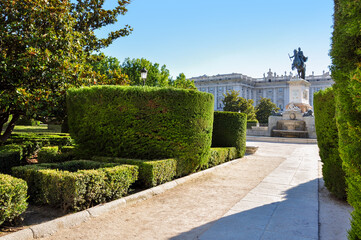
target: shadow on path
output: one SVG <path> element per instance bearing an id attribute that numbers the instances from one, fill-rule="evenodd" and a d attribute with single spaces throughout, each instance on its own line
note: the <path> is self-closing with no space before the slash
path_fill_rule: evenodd
<path id="1" fill-rule="evenodd" d="M 318 178 L 308 182 L 294 186 L 279 184 L 268 183 L 264 182 L 259 185 L 234 206 L 221 218 L 217 220 L 198 227 L 170 239 L 175 240 L 195 239 L 208 240 L 221 240 L 225 239 L 250 240 L 305 240 L 318 239 Z"/>

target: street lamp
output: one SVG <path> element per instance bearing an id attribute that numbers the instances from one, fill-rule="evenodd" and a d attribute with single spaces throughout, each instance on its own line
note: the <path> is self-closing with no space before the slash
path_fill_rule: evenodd
<path id="1" fill-rule="evenodd" d="M 140 72 L 141 74 L 141 78 L 143 81 L 143 86 L 145 86 L 145 79 L 146 81 L 148 71 L 147 71 L 145 67 L 143 69 L 142 68 Z"/>

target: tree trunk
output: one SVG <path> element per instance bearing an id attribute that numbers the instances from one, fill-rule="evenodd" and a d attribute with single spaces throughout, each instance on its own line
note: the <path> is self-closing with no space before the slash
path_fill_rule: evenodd
<path id="1" fill-rule="evenodd" d="M 4 142 L 10 137 L 13 130 L 15 126 L 16 121 L 19 119 L 20 115 L 18 114 L 14 114 L 13 113 L 12 118 L 10 122 L 7 126 L 6 129 L 3 134 L 0 134 L 0 143 Z"/>

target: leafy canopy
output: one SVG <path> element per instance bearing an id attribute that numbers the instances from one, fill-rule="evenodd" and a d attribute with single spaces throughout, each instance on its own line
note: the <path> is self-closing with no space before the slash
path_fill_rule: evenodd
<path id="1" fill-rule="evenodd" d="M 222 95 L 224 96 L 223 102 L 224 106 L 223 110 L 225 111 L 238 112 L 245 113 L 247 116 L 247 121 L 254 120 L 256 120 L 256 112 L 253 106 L 254 102 L 251 98 L 247 100 L 239 96 L 239 91 L 232 90 L 231 92 L 227 91 L 227 93 Z"/>
<path id="2" fill-rule="evenodd" d="M 280 110 L 269 98 L 261 98 L 261 99 L 257 106 L 256 107 L 256 116 L 257 120 L 261 123 L 268 123 L 268 118 L 272 113 L 277 111 Z"/>
<path id="3" fill-rule="evenodd" d="M 95 51 L 108 46 L 119 37 L 129 35 L 132 29 L 128 26 L 110 33 L 107 38 L 99 39 L 95 36 L 94 31 L 102 27 L 116 22 L 118 14 L 125 14 L 127 10 L 125 6 L 130 2 L 118 0 L 118 6 L 112 10 L 106 10 L 102 8 L 104 0 L 79 0 L 75 3 L 65 0 L 26 0 L 20 1 L 0 0 L 0 126 L 1 130 L 12 114 L 11 120 L 5 131 L 0 133 L 0 141 L 5 141 L 10 135 L 15 125 L 20 116 L 26 116 L 46 122 L 64 118 L 64 99 L 66 90 L 70 87 L 75 86 L 89 85 L 97 83 L 98 74 L 93 71 L 90 64 L 93 59 L 90 55 Z M 100 78 L 100 83 L 106 78 Z"/>

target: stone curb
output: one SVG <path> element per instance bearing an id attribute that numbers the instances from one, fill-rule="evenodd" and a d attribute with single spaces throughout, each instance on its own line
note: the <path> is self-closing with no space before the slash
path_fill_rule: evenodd
<path id="1" fill-rule="evenodd" d="M 140 192 L 128 196 L 114 201 L 98 205 L 94 207 L 72 214 L 68 215 L 40 224 L 0 237 L 0 240 L 29 240 L 42 238 L 50 236 L 54 234 L 58 231 L 64 228 L 68 228 L 76 226 L 91 219 L 102 215 L 110 211 L 115 208 L 125 207 L 125 206 L 146 200 L 152 197 L 163 193 L 177 186 L 211 173 L 227 166 L 238 163 L 242 159 L 247 159 L 247 155 L 242 158 L 239 158 L 193 174 L 186 176 Z"/>

